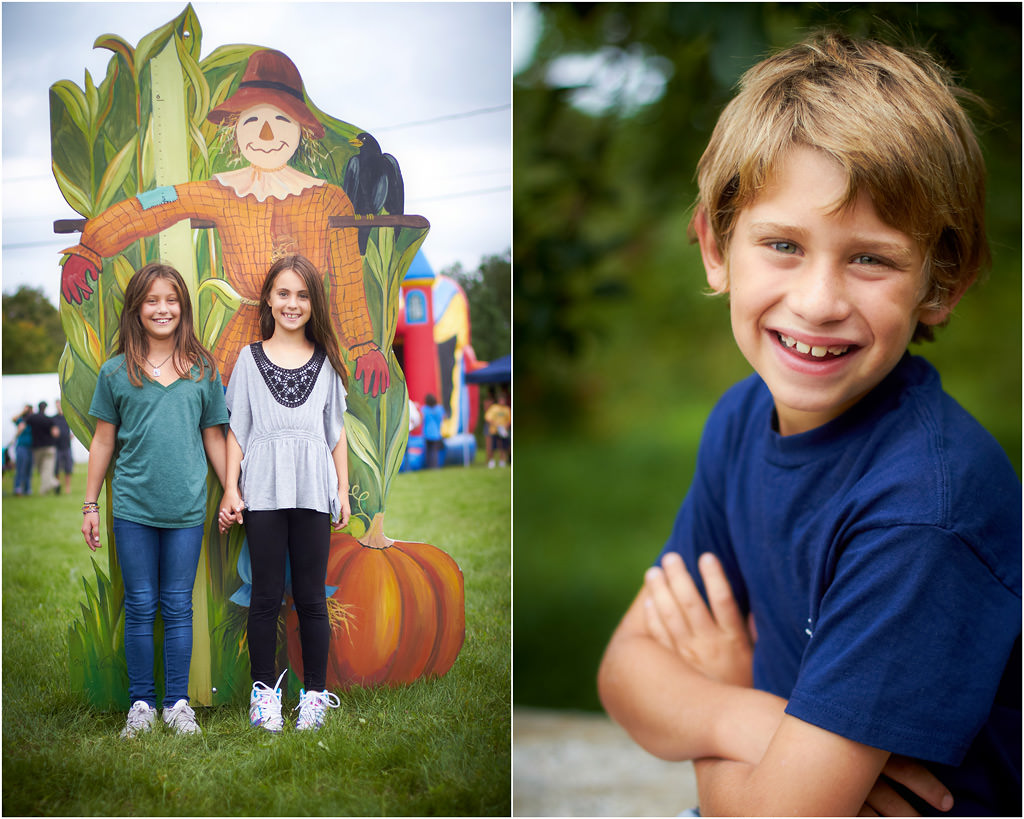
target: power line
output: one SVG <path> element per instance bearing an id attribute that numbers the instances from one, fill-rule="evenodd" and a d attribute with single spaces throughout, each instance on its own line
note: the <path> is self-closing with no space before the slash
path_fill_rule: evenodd
<path id="1" fill-rule="evenodd" d="M 498 187 L 436 196 L 410 197 L 410 199 L 420 202 L 434 201 L 452 199 L 489 194 L 494 193 L 511 191 L 511 185 L 506 185 Z"/>
<path id="2" fill-rule="evenodd" d="M 485 108 L 458 113 L 440 116 L 429 119 L 409 122 L 386 126 L 375 129 L 374 133 L 386 131 L 432 124 L 439 122 L 467 118 L 496 112 L 511 109 L 511 103 Z"/>
<path id="3" fill-rule="evenodd" d="M 435 196 L 409 197 L 415 201 L 425 202 L 472 197 L 511 191 L 511 185 L 497 187 Z M 59 244 L 68 244 L 69 238 L 61 236 L 52 239 L 32 242 L 14 243 L 3 243 L 0 247 L 4 250 L 28 249 L 40 247 L 50 247 Z"/>

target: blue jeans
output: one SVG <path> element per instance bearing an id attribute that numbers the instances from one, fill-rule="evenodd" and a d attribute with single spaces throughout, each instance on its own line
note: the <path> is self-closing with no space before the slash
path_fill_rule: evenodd
<path id="1" fill-rule="evenodd" d="M 33 463 L 32 446 L 17 445 L 15 450 L 16 454 L 16 459 L 15 490 L 16 494 L 22 494 L 27 495 L 31 493 L 31 483 Z"/>
<path id="2" fill-rule="evenodd" d="M 202 543 L 203 525 L 179 529 L 153 527 L 114 517 L 113 525 L 117 553 L 125 588 L 125 649 L 131 703 L 141 700 L 156 708 L 154 669 L 154 621 L 158 605 L 162 615 L 164 628 L 165 707 L 173 706 L 179 699 L 188 699 L 188 684 L 192 645 L 192 594 Z"/>

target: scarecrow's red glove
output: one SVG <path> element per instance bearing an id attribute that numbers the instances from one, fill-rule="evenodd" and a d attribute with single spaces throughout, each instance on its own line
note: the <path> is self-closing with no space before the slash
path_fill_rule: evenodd
<path id="1" fill-rule="evenodd" d="M 363 380 L 364 392 L 374 397 L 386 391 L 390 382 L 390 377 L 388 364 L 384 356 L 379 349 L 375 349 L 358 357 L 356 361 L 356 369 L 355 376 L 357 380 Z"/>
<path id="2" fill-rule="evenodd" d="M 98 282 L 99 272 L 97 266 L 91 261 L 80 255 L 70 254 L 63 266 L 61 288 L 62 294 L 66 301 L 73 304 L 79 304 L 88 299 L 93 292 L 89 284 L 89 277 Z"/>

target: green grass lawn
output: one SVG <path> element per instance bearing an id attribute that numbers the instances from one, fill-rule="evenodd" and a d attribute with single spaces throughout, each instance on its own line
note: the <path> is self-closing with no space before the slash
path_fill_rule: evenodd
<path id="1" fill-rule="evenodd" d="M 125 714 L 93 711 L 68 689 L 67 630 L 85 596 L 81 577 L 93 577 L 89 553 L 79 532 L 86 465 L 77 466 L 72 495 L 14 498 L 9 474 L 3 480 L 3 811 L 5 815 L 505 815 L 511 814 L 510 651 L 510 471 L 471 466 L 397 475 L 388 504 L 386 533 L 393 538 L 429 542 L 452 554 L 464 573 L 466 594 L 466 641 L 453 668 L 446 676 L 396 688 L 356 689 L 340 692 L 341 703 L 319 733 L 269 735 L 249 727 L 245 705 L 196 708 L 203 736 L 181 737 L 159 730 L 129 742 L 118 738 Z M 284 711 L 293 718 L 296 696 L 287 696 Z M 97 558 L 106 571 L 106 555 Z"/>

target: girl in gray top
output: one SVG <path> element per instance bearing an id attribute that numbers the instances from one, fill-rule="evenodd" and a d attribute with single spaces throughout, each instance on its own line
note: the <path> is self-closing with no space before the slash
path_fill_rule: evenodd
<path id="1" fill-rule="evenodd" d="M 332 525 L 343 529 L 350 515 L 346 436 L 343 419 L 348 376 L 331 323 L 322 277 L 311 262 L 301 255 L 280 258 L 269 270 L 261 292 L 259 307 L 262 340 L 241 349 L 225 398 L 231 415 L 227 446 L 227 479 L 219 517 L 222 532 L 234 522 L 244 522 L 252 568 L 252 590 L 247 629 L 253 687 L 250 703 L 250 722 L 274 733 L 282 729 L 280 678 L 274 681 L 278 615 L 285 588 L 285 560 L 290 562 L 293 596 L 299 620 L 304 676 L 296 729 L 319 729 L 328 707 L 338 707 L 338 698 L 325 689 L 330 633 L 324 588 Z"/>

